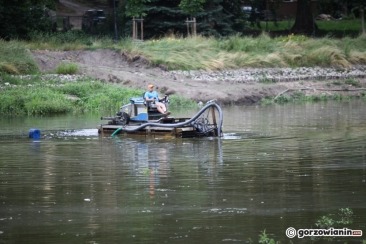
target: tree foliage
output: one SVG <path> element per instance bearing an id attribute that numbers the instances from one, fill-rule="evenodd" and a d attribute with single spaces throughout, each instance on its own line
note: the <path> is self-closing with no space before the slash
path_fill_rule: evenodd
<path id="1" fill-rule="evenodd" d="M 187 31 L 185 23 L 187 17 L 195 17 L 197 22 L 197 30 L 199 34 L 209 36 L 226 36 L 238 33 L 243 33 L 248 26 L 248 18 L 242 10 L 242 5 L 249 2 L 253 9 L 266 10 L 272 10 L 274 15 L 277 7 L 284 2 L 280 0 L 264 1 L 266 0 L 252 0 L 248 1 L 238 0 L 119 0 L 118 10 L 115 16 L 117 20 L 117 25 L 125 28 L 120 28 L 120 32 L 130 33 L 131 23 L 131 17 L 144 17 L 144 34 L 146 38 L 157 37 L 173 33 L 177 35 L 185 35 Z M 48 15 L 50 9 L 55 9 L 55 4 L 60 0 L 0 0 L 0 38 L 6 39 L 17 38 L 28 38 L 33 31 L 51 31 L 52 22 Z M 314 34 L 317 30 L 310 2 L 317 4 L 318 9 L 325 13 L 336 16 L 344 14 L 353 14 L 361 19 L 363 32 L 365 32 L 364 15 L 366 4 L 365 0 L 324 0 L 320 1 L 304 0 L 297 0 L 298 7 L 295 22 L 291 30 L 293 33 Z M 103 3 L 103 0 L 93 1 L 89 2 L 93 2 Z M 104 0 L 106 5 L 111 0 Z"/>
<path id="2" fill-rule="evenodd" d="M 181 33 L 184 29 L 184 25 L 185 17 L 183 13 L 178 6 L 180 2 L 179 0 L 172 0 L 168 1 L 164 0 L 152 0 L 146 4 L 146 12 L 147 14 L 144 18 L 144 34 L 147 38 L 154 37 L 159 37 L 165 35 L 169 33 Z"/>
<path id="3" fill-rule="evenodd" d="M 315 2 L 319 10 L 323 13 L 331 14 L 335 18 L 341 18 L 351 13 L 357 16 L 361 19 L 362 33 L 365 33 L 364 15 L 366 8 L 366 4 L 365 0 L 324 0 Z M 314 20 L 316 18 L 313 15 L 311 7 L 311 0 L 297 0 L 297 10 L 295 23 L 291 30 L 291 31 L 295 33 L 312 34 L 316 32 L 318 28 Z"/>
<path id="4" fill-rule="evenodd" d="M 145 3 L 149 2 L 151 0 L 126 0 L 125 8 L 125 12 L 126 16 L 131 17 L 146 16 L 146 7 Z"/>
<path id="5" fill-rule="evenodd" d="M 183 12 L 192 16 L 196 15 L 199 12 L 203 11 L 203 4 L 207 1 L 205 0 L 181 0 L 179 6 L 182 10 Z"/>
<path id="6" fill-rule="evenodd" d="M 232 17 L 234 16 L 225 10 L 224 7 L 225 5 L 223 0 L 212 0 L 207 2 L 204 6 L 204 11 L 198 15 L 198 21 L 200 24 L 198 25 L 200 33 L 207 36 L 227 36 L 235 33 L 233 28 L 234 22 Z"/>
<path id="7" fill-rule="evenodd" d="M 248 23 L 248 18 L 242 9 L 242 0 L 225 0 L 222 2 L 223 10 L 226 14 L 227 13 L 230 20 L 230 24 L 233 30 L 240 33 L 247 27 Z"/>
<path id="8" fill-rule="evenodd" d="M 361 30 L 363 34 L 366 34 L 365 25 L 365 18 L 366 2 L 363 0 L 350 0 L 353 4 L 352 12 L 358 11 L 360 13 L 361 25 L 362 30 Z"/>
<path id="9" fill-rule="evenodd" d="M 181 36 L 186 34 L 186 27 L 185 22 L 187 17 L 195 16 L 197 23 L 197 30 L 201 35 L 216 36 L 226 36 L 234 33 L 234 26 L 236 22 L 234 21 L 235 15 L 230 13 L 227 9 L 233 10 L 228 7 L 224 8 L 225 4 L 230 1 L 218 0 L 209 0 L 211 1 L 201 0 L 190 1 L 182 0 L 172 0 L 168 1 L 164 0 L 151 0 L 146 3 L 146 15 L 144 18 L 144 34 L 146 38 L 157 37 L 172 34 Z M 200 7 L 202 10 L 198 11 Z"/>
<path id="10" fill-rule="evenodd" d="M 49 8 L 54 8 L 54 0 L 0 0 L 0 38 L 8 39 L 13 38 L 27 38 L 32 31 L 50 31 L 52 26 L 52 22 L 48 15 Z"/>

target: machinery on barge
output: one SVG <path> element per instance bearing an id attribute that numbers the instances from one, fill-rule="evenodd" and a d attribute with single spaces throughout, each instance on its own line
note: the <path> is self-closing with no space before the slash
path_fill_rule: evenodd
<path id="1" fill-rule="evenodd" d="M 154 103 L 147 103 L 143 97 L 135 97 L 130 99 L 130 104 L 122 105 L 116 115 L 111 117 L 101 117 L 102 120 L 108 120 L 108 123 L 102 124 L 98 127 L 98 132 L 101 134 L 112 134 L 112 136 L 119 134 L 138 135 L 142 136 L 187 138 L 192 137 L 218 137 L 222 136 L 223 113 L 221 107 L 213 100 L 206 103 L 195 115 L 190 118 L 177 118 L 159 113 Z M 159 102 L 164 102 L 168 106 L 170 97 L 166 96 Z"/>

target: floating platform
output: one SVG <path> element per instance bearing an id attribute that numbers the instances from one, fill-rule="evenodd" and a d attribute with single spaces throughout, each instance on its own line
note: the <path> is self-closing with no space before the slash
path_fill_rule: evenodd
<path id="1" fill-rule="evenodd" d="M 120 110 L 115 117 L 102 117 L 103 120 L 109 120 L 108 124 L 102 124 L 98 126 L 98 132 L 103 135 L 106 134 L 112 134 L 112 136 L 122 134 L 138 136 L 161 137 L 190 138 L 195 137 L 213 137 L 222 136 L 222 131 L 223 115 L 220 106 L 214 102 L 207 103 L 196 115 L 191 118 L 184 118 L 164 117 L 151 111 L 147 108 L 141 106 L 139 100 L 131 99 L 131 104 L 122 106 Z"/>
<path id="2" fill-rule="evenodd" d="M 127 128 L 133 131 L 127 132 L 123 131 L 123 127 L 118 133 L 133 135 L 139 136 L 160 137 L 167 137 L 184 138 L 199 137 L 201 136 L 197 133 L 195 128 L 190 126 L 191 127 L 178 127 L 170 128 L 155 126 L 148 126 L 143 129 L 135 130 L 139 127 L 137 126 L 128 126 Z M 121 128 L 121 126 L 113 125 L 100 125 L 99 129 L 98 127 L 100 133 L 105 134 L 112 134 L 117 131 Z"/>

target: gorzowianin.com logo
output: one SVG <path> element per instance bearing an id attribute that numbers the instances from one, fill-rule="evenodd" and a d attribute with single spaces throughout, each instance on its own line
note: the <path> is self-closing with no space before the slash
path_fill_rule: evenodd
<path id="1" fill-rule="evenodd" d="M 362 235 L 362 230 L 354 230 L 346 228 L 340 229 L 328 228 L 330 229 L 300 229 L 296 230 L 295 228 L 291 227 L 290 227 L 286 229 L 286 236 L 289 238 L 293 238 L 297 236 L 299 238 L 303 238 L 308 236 L 311 237 L 323 237 L 327 236 L 328 237 L 348 237 L 346 236 L 353 237 L 361 237 Z"/>

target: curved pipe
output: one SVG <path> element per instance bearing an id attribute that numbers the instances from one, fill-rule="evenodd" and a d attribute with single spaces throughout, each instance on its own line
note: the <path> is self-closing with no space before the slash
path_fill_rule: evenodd
<path id="1" fill-rule="evenodd" d="M 191 123 L 195 120 L 209 108 L 214 106 L 217 110 L 219 114 L 219 120 L 217 126 L 217 132 L 218 136 L 222 136 L 221 133 L 222 126 L 223 122 L 223 114 L 222 110 L 220 106 L 214 102 L 210 103 L 206 104 L 195 116 L 188 120 L 183 122 L 171 124 L 167 124 L 155 123 L 151 122 L 145 123 L 138 127 L 133 129 L 130 129 L 122 127 L 116 130 L 113 134 L 114 135 L 120 131 L 132 132 L 137 131 L 144 128 L 148 126 L 156 126 L 161 127 L 172 128 L 186 125 Z"/>
<path id="2" fill-rule="evenodd" d="M 110 136 L 113 137 L 118 133 L 118 132 L 122 130 L 122 127 L 119 128 L 113 132 L 114 133 Z"/>

